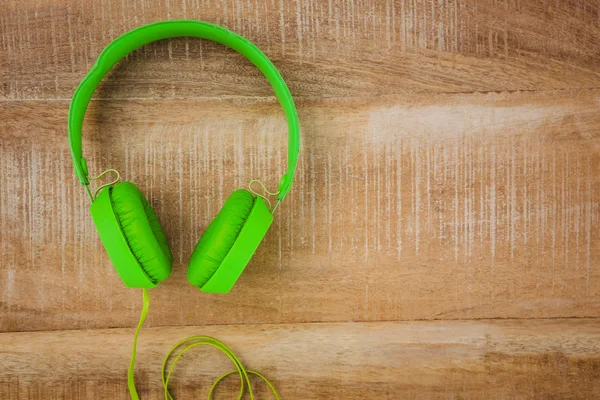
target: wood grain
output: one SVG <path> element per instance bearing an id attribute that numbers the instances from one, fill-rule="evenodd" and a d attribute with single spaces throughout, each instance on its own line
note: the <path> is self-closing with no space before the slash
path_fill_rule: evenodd
<path id="1" fill-rule="evenodd" d="M 103 48 L 115 37 L 139 25 L 159 20 L 179 18 L 201 19 L 221 24 L 246 36 L 262 48 L 281 70 L 296 97 L 357 97 L 415 93 L 533 90 L 567 88 L 600 88 L 600 8 L 597 1 L 497 0 L 415 0 L 357 1 L 325 0 L 298 2 L 267 0 L 189 1 L 38 0 L 34 1 L 5 0 L 0 6 L 0 99 L 67 99 Z M 240 56 L 217 45 L 182 39 L 151 45 L 135 53 L 112 74 L 117 78 L 108 83 L 102 96 L 112 98 L 181 98 L 271 95 L 271 90 L 255 69 Z"/>
<path id="2" fill-rule="evenodd" d="M 405 323 L 393 322 L 330 324 L 268 325 L 150 328 L 141 331 L 136 375 L 143 399 L 163 399 L 160 381 L 160 363 L 172 344 L 185 337 L 197 334 L 208 334 L 221 338 L 240 356 L 247 367 L 264 372 L 279 389 L 281 398 L 306 400 L 330 398 L 357 399 L 482 399 L 537 399 L 544 398 L 593 399 L 600 393 L 600 319 L 578 320 L 554 320 L 422 322 Z M 126 370 L 129 361 L 132 330 L 108 330 L 0 334 L 0 355 L 3 365 L 0 375 L 0 394 L 3 399 L 94 399 L 102 392 L 104 398 L 127 399 Z M 177 399 L 205 398 L 208 388 L 214 379 L 231 367 L 229 360 L 215 350 L 197 348 L 183 357 L 174 373 L 172 386 Z M 238 382 L 231 378 L 218 391 L 216 398 L 235 398 Z M 257 385 L 260 399 L 270 399 L 263 386 Z"/>
<path id="3" fill-rule="evenodd" d="M 300 167 L 291 195 L 278 210 L 275 223 L 233 291 L 225 297 L 202 294 L 186 282 L 186 265 L 193 247 L 230 192 L 258 177 L 274 189 L 286 163 L 285 122 L 266 81 L 243 57 L 219 45 L 198 40 L 176 39 L 149 45 L 131 54 L 110 73 L 95 94 L 84 128 L 84 149 L 93 174 L 114 167 L 146 193 L 166 230 L 175 260 L 172 277 L 151 292 L 152 309 L 140 343 L 137 376 L 142 399 L 161 399 L 159 368 L 164 353 L 179 339 L 194 334 L 211 334 L 230 344 L 248 366 L 267 373 L 286 399 L 482 399 L 599 399 L 600 385 L 600 3 L 593 0 L 313 0 L 309 1 L 257 0 L 114 1 L 110 0 L 4 0 L 0 6 L 0 399 L 127 399 L 126 376 L 133 327 L 139 317 L 141 292 L 124 288 L 103 250 L 89 214 L 87 200 L 72 171 L 65 122 L 71 94 L 105 45 L 119 35 L 141 24 L 164 19 L 190 18 L 219 23 L 247 37 L 263 49 L 281 71 L 297 101 L 303 131 Z M 202 398 L 212 380 L 228 367 L 222 356 L 208 351 L 185 355 L 173 385 L 177 399 Z M 233 379 L 219 389 L 216 398 L 230 398 L 238 389 Z M 270 398 L 261 386 L 258 398 Z"/>
<path id="4" fill-rule="evenodd" d="M 155 325 L 499 318 L 595 317 L 600 312 L 599 168 L 600 90 L 575 90 L 554 92 L 420 96 L 396 98 L 304 101 L 300 103 L 303 137 L 300 168 L 292 194 L 277 212 L 276 222 L 232 293 L 227 296 L 203 296 L 187 283 L 185 272 L 191 250 L 230 192 L 258 177 L 274 188 L 285 164 L 285 123 L 274 101 L 238 100 L 95 101 L 87 122 L 84 146 L 93 174 L 114 166 L 124 178 L 137 183 L 148 196 L 166 230 L 176 260 L 172 277 L 153 292 L 157 302 L 150 322 Z M 7 122 L 0 129 L 0 195 L 2 310 L 0 329 L 9 331 L 133 326 L 141 307 L 137 292 L 124 289 L 102 248 L 87 208 L 87 202 L 70 166 L 65 124 L 68 101 L 32 102 L 7 101 L 0 106 Z"/>

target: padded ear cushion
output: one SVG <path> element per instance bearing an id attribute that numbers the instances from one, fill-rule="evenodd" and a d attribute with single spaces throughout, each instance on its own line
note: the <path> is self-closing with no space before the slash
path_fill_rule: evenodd
<path id="1" fill-rule="evenodd" d="M 192 253 L 188 269 L 188 281 L 193 285 L 200 288 L 208 281 L 219 267 L 231 249 L 249 215 L 255 200 L 251 193 L 243 189 L 240 189 L 233 192 L 227 199 L 221 210 L 206 230 Z"/>
<path id="2" fill-rule="evenodd" d="M 123 182 L 111 188 L 111 200 L 115 214 L 131 250 L 140 265 L 152 281 L 156 283 L 164 281 L 170 274 L 172 267 L 172 255 L 168 245 L 167 239 L 154 211 L 146 198 L 134 184 L 129 182 Z"/>

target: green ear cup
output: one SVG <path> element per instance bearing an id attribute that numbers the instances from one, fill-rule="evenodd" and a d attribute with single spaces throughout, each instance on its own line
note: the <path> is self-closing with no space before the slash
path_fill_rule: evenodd
<path id="1" fill-rule="evenodd" d="M 188 279 L 191 284 L 198 287 L 202 287 L 212 276 L 219 267 L 231 249 L 249 215 L 255 200 L 253 196 L 247 191 L 242 188 L 233 192 L 227 199 L 221 210 L 206 230 L 197 244 L 191 256 L 188 271 Z"/>
<path id="2" fill-rule="evenodd" d="M 145 197 L 135 185 L 129 182 L 123 182 L 111 188 L 110 195 L 114 213 L 129 246 L 142 269 L 154 283 L 159 283 L 165 280 L 170 274 L 172 267 L 172 256 L 165 235 L 153 209 Z"/>

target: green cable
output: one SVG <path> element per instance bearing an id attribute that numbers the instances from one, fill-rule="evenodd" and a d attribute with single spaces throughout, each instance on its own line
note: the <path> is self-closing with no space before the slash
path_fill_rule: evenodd
<path id="1" fill-rule="evenodd" d="M 134 380 L 134 371 L 136 355 L 137 341 L 141 328 L 147 316 L 149 307 L 149 295 L 147 289 L 143 289 L 143 306 L 139 321 L 134 335 L 134 340 L 132 348 L 132 355 L 130 363 L 128 370 L 128 386 L 131 397 L 132 400 L 140 400 L 136 390 Z"/>
<path id="2" fill-rule="evenodd" d="M 173 346 L 166 355 L 161 366 L 161 373 L 165 399 L 168 400 L 174 400 L 168 389 L 168 384 L 173 371 L 177 362 L 184 353 L 190 349 L 197 346 L 204 345 L 215 347 L 225 354 L 235 365 L 236 369 L 221 375 L 212 385 L 208 394 L 208 400 L 211 400 L 215 388 L 224 378 L 237 372 L 240 378 L 240 389 L 238 400 L 241 400 L 247 387 L 251 400 L 254 400 L 254 396 L 248 375 L 251 374 L 259 377 L 268 385 L 277 400 L 280 400 L 277 391 L 268 379 L 261 374 L 255 371 L 245 369 L 241 362 L 228 346 L 216 339 L 208 336 L 192 336 L 182 340 Z M 128 371 L 128 386 L 132 400 L 139 400 L 134 381 L 134 370 L 136 355 L 136 351 L 138 336 L 149 310 L 149 296 L 148 291 L 145 287 L 143 290 L 143 306 L 139 322 L 136 329 L 132 349 L 132 355 Z M 175 351 L 181 346 L 185 346 L 176 355 L 167 373 L 166 368 L 169 360 Z"/>

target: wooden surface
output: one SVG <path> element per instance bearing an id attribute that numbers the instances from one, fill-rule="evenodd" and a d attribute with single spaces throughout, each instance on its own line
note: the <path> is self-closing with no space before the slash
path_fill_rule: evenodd
<path id="1" fill-rule="evenodd" d="M 244 58 L 216 44 L 190 39 L 170 40 L 145 47 L 127 58 L 105 79 L 92 102 L 84 127 L 84 151 L 93 174 L 115 167 L 144 191 L 157 211 L 176 259 L 171 278 L 151 292 L 152 308 L 140 344 L 139 386 L 147 398 L 160 398 L 159 368 L 163 353 L 180 337 L 207 332 L 231 343 L 248 364 L 269 373 L 286 399 L 477 398 L 595 398 L 599 392 L 600 256 L 600 3 L 593 1 L 271 1 L 105 1 L 9 0 L 0 5 L 0 333 L 0 397 L 43 399 L 126 398 L 125 372 L 133 330 L 141 308 L 140 292 L 123 288 L 102 247 L 88 211 L 88 202 L 72 171 L 66 136 L 66 119 L 71 94 L 104 46 L 120 34 L 143 23 L 167 18 L 198 18 L 225 25 L 254 41 L 274 61 L 289 85 L 298 106 L 303 133 L 300 166 L 292 192 L 278 210 L 274 225 L 233 291 L 225 297 L 201 294 L 186 282 L 186 268 L 191 250 L 230 192 L 257 177 L 274 189 L 286 163 L 286 123 L 265 79 Z M 199 396 L 224 365 L 201 354 L 177 372 L 178 399 Z"/>
<path id="2" fill-rule="evenodd" d="M 369 101 L 339 100 L 301 101 L 301 118 L 305 123 L 301 164 L 292 195 L 278 210 L 276 222 L 230 296 L 202 295 L 187 283 L 186 266 L 193 246 L 228 194 L 251 178 L 262 177 L 273 188 L 285 159 L 285 124 L 274 104 L 224 104 L 201 100 L 102 101 L 94 105 L 84 146 L 92 150 L 92 172 L 114 166 L 146 192 L 164 224 L 175 258 L 173 277 L 152 292 L 154 304 L 150 319 L 152 324 L 252 323 L 487 318 L 590 317 L 600 313 L 600 241 L 598 228 L 600 115 L 596 101 L 600 91 L 418 96 Z M 45 103 L 13 101 L 5 107 L 8 117 L 3 132 L 2 187 L 2 225 L 8 228 L 2 236 L 6 266 L 3 330 L 126 327 L 134 325 L 140 312 L 139 292 L 124 290 L 99 241 L 88 212 L 86 195 L 74 182 L 64 130 L 68 101 Z M 35 115 L 48 114 L 41 128 Z"/>
<path id="3" fill-rule="evenodd" d="M 600 389 L 600 332 L 597 319 L 514 320 L 350 323 L 255 325 L 148 328 L 141 333 L 137 371 L 141 388 L 140 397 L 148 399 L 162 399 L 159 372 L 162 359 L 172 345 L 182 338 L 202 332 L 221 338 L 237 351 L 248 368 L 256 369 L 266 374 L 280 390 L 281 398 L 299 398 L 310 400 L 329 398 L 354 400 L 377 399 L 460 398 L 466 399 L 541 398 L 589 399 L 596 397 Z M 127 399 L 126 368 L 130 357 L 131 329 L 112 329 L 110 330 L 14 333 L 0 335 L 0 346 L 12 348 L 4 357 L 4 366 L 15 371 L 15 375 L 0 377 L 0 394 L 3 399 L 25 398 L 33 393 L 43 393 L 45 399 L 80 397 L 97 397 L 98 390 L 103 390 L 102 398 Z M 204 398 L 215 376 L 231 369 L 231 361 L 213 349 L 199 347 L 182 356 L 174 375 L 173 394 L 182 398 Z M 219 387 L 215 398 L 234 399 L 240 383 L 234 377 Z M 256 384 L 259 398 L 270 399 L 265 386 Z M 32 371 L 53 370 L 51 374 L 31 374 Z"/>

